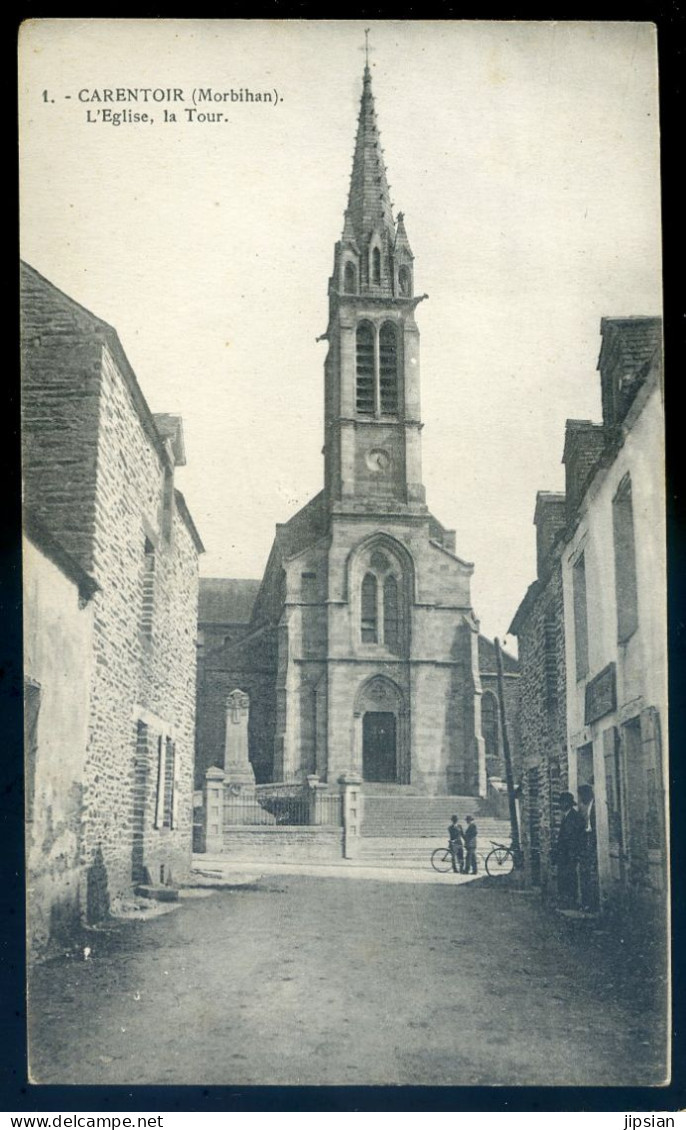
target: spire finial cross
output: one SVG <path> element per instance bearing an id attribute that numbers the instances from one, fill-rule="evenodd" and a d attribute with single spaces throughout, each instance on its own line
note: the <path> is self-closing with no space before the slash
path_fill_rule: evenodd
<path id="1" fill-rule="evenodd" d="M 365 65 L 367 69 L 369 66 L 369 33 L 370 29 L 368 28 L 364 31 L 365 37 L 365 48 L 364 46 L 365 54 Z"/>

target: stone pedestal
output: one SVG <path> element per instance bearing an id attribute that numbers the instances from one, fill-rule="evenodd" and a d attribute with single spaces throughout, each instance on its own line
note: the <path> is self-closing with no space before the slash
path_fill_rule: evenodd
<path id="1" fill-rule="evenodd" d="M 362 778 L 355 775 L 345 774 L 338 779 L 342 789 L 343 807 L 344 849 L 344 859 L 354 859 L 358 857 L 360 848 L 363 807 Z"/>
<path id="2" fill-rule="evenodd" d="M 254 771 L 249 759 L 248 733 L 249 708 L 250 704 L 249 695 L 236 688 L 229 695 L 226 702 L 226 723 L 224 757 L 224 772 L 226 780 L 230 785 L 255 786 Z"/>
<path id="3" fill-rule="evenodd" d="M 224 793 L 224 771 L 216 767 L 212 767 L 206 771 L 203 802 L 203 849 L 205 853 L 216 854 L 221 853 L 223 849 Z"/>

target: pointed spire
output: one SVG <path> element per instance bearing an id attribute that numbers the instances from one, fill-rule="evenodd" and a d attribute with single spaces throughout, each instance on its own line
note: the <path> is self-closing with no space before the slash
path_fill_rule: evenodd
<path id="1" fill-rule="evenodd" d="M 376 118 L 369 65 L 365 64 L 362 93 L 346 221 L 346 227 L 352 226 L 358 243 L 362 245 L 374 229 L 386 229 L 394 239 L 394 223 L 387 179 Z"/>
<path id="2" fill-rule="evenodd" d="M 394 250 L 397 255 L 401 251 L 406 251 L 411 259 L 413 257 L 404 222 L 404 212 L 399 212 L 397 216 L 397 221 Z"/>

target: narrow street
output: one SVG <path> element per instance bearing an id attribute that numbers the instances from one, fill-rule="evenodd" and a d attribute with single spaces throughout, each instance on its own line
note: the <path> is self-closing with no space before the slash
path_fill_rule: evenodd
<path id="1" fill-rule="evenodd" d="M 37 1021 L 31 1047 L 31 1078 L 37 1082 L 97 1084 L 263 1084 L 644 1085 L 662 1082 L 664 1050 L 659 1015 L 654 1008 L 658 963 L 645 945 L 634 950 L 589 922 L 571 923 L 541 908 L 539 900 L 484 879 L 454 884 L 450 875 L 425 883 L 274 873 L 233 889 L 189 893 L 178 910 L 147 922 L 118 921 L 88 935 L 89 955 L 60 956 L 33 971 L 30 1010 Z"/>

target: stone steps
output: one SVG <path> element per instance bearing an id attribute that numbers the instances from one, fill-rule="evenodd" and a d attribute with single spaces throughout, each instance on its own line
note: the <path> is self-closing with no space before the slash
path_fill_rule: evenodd
<path id="1" fill-rule="evenodd" d="M 368 839 L 412 839 L 436 840 L 438 844 L 448 841 L 448 822 L 442 821 L 433 824 L 409 823 L 400 826 L 398 830 L 390 830 L 387 825 L 380 832 L 363 824 L 362 829 L 362 837 Z M 509 844 L 511 836 L 509 821 L 490 819 L 478 819 L 476 823 L 478 828 L 478 840 L 483 843 L 493 841 Z"/>
<path id="2" fill-rule="evenodd" d="M 481 798 L 470 796 L 427 797 L 400 795 L 378 795 L 365 793 L 363 811 L 362 830 L 365 837 L 431 837 L 436 836 L 447 839 L 447 829 L 452 814 L 457 813 L 464 827 L 466 814 L 473 815 L 482 833 L 486 835 L 487 827 L 492 823 L 498 826 L 498 835 L 502 830 L 502 825 L 507 823 L 490 815 L 488 803 Z"/>

